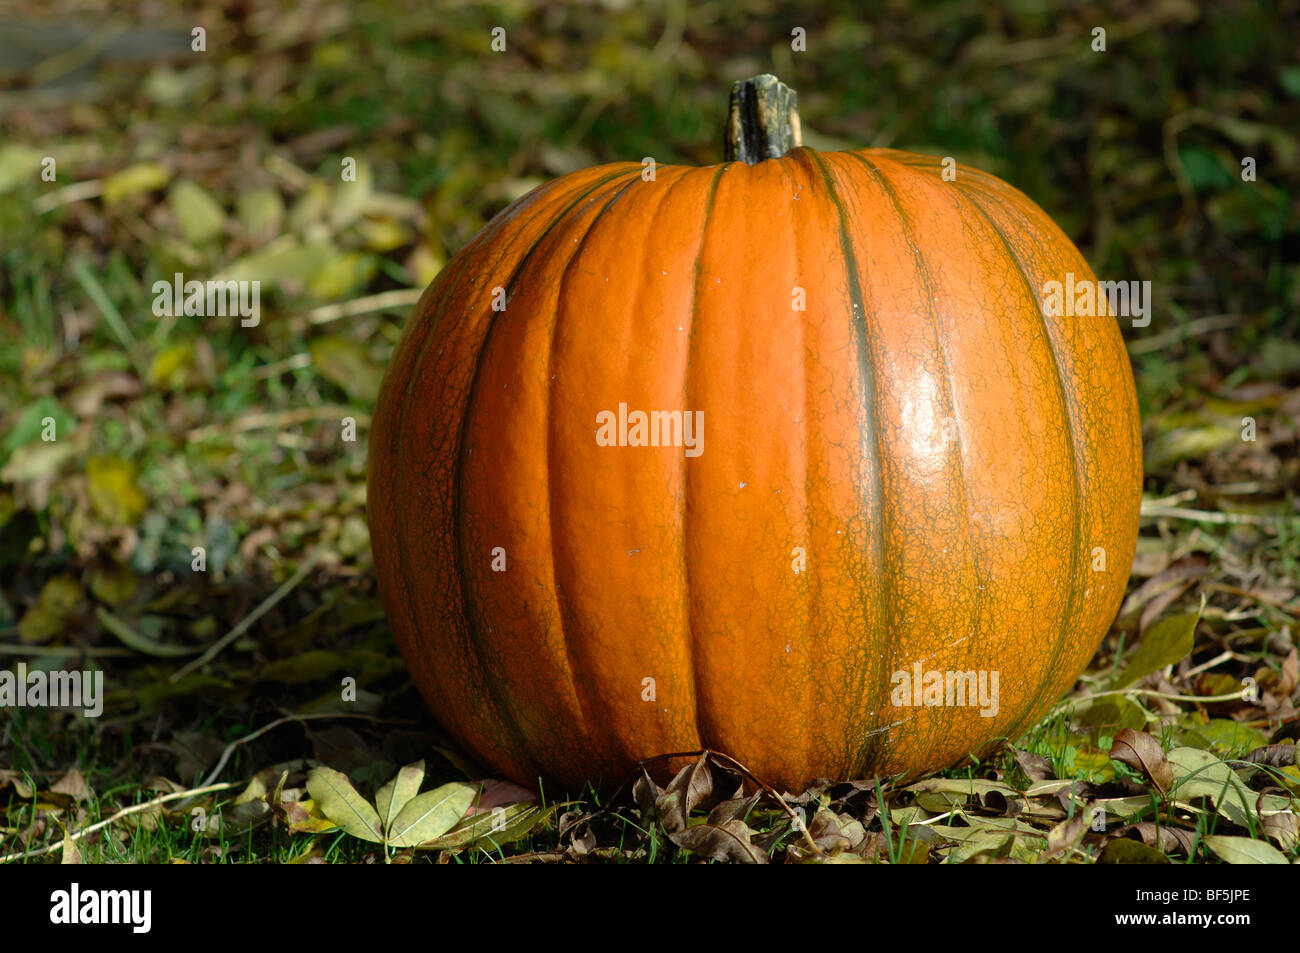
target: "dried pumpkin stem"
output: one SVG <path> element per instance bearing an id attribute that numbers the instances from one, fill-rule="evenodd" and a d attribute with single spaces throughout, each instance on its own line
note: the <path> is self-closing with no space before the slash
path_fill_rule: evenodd
<path id="1" fill-rule="evenodd" d="M 761 74 L 733 84 L 725 140 L 725 157 L 727 161 L 740 161 L 753 165 L 766 159 L 779 158 L 802 144 L 796 92 L 771 74 Z"/>

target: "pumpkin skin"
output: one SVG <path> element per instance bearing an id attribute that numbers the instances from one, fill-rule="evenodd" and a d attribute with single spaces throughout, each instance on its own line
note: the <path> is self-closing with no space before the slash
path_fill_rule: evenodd
<path id="1" fill-rule="evenodd" d="M 450 735 L 492 771 L 519 782 L 619 780 L 638 759 L 706 747 L 727 752 L 775 786 L 800 791 L 814 778 L 924 773 L 1018 736 L 1067 690 L 1097 649 L 1123 597 L 1135 547 L 1141 487 L 1141 432 L 1132 373 L 1115 317 L 1045 317 L 1040 302 L 1044 281 L 1094 280 L 1081 254 L 1036 204 L 1003 181 L 965 166 L 944 182 L 939 158 L 890 150 L 825 153 L 798 147 L 782 158 L 701 168 L 660 166 L 651 182 L 634 162 L 581 170 L 540 187 L 499 214 L 446 266 L 419 302 L 390 363 L 372 422 L 367 510 L 381 599 L 416 686 Z M 679 447 L 598 446 L 597 413 L 628 409 L 703 411 L 703 453 L 691 458 Z M 998 672 L 998 713 L 983 718 L 978 707 L 894 705 L 892 674 L 924 670 Z M 504 549 L 507 571 L 493 571 L 494 548 Z M 492 310 L 496 287 L 506 289 L 506 310 Z"/>

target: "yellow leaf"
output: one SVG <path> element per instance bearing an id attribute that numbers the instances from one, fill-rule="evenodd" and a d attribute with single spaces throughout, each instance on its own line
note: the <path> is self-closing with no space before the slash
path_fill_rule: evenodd
<path id="1" fill-rule="evenodd" d="M 44 154 L 39 150 L 24 145 L 10 144 L 0 148 L 0 194 L 9 191 L 25 183 L 37 183 Z"/>
<path id="2" fill-rule="evenodd" d="M 104 182 L 103 197 L 106 202 L 111 204 L 135 195 L 157 190 L 166 185 L 170 178 L 170 173 L 162 166 L 156 163 L 146 162 L 134 165 L 110 176 Z"/>
<path id="3" fill-rule="evenodd" d="M 63 632 L 69 619 L 82 609 L 84 597 L 82 587 L 71 575 L 61 574 L 48 580 L 44 585 L 36 602 L 23 616 L 18 625 L 19 640 L 25 643 L 38 643 L 46 641 Z"/>
<path id="4" fill-rule="evenodd" d="M 376 796 L 376 805 L 382 821 L 386 829 L 391 829 L 393 823 L 406 804 L 417 795 L 425 774 L 425 764 L 422 760 L 403 767 L 395 777 L 379 789 Z"/>
<path id="5" fill-rule="evenodd" d="M 365 247 L 374 252 L 387 252 L 407 244 L 411 239 L 411 229 L 399 223 L 388 219 L 363 219 L 356 225 Z"/>
<path id="6" fill-rule="evenodd" d="M 181 342 L 164 348 L 155 355 L 148 372 L 148 380 L 151 385 L 166 390 L 178 390 L 183 386 L 187 378 L 187 371 L 194 365 L 195 353 L 192 342 Z"/>
<path id="7" fill-rule="evenodd" d="M 374 807 L 364 800 L 345 775 L 338 771 L 323 766 L 311 770 L 307 780 L 307 788 L 320 812 L 346 832 L 355 837 L 381 844 L 383 840 L 379 816 Z"/>
<path id="8" fill-rule="evenodd" d="M 102 520 L 113 525 L 136 526 L 147 507 L 147 500 L 136 485 L 136 466 L 115 456 L 100 456 L 91 459 L 87 465 L 87 474 L 91 504 L 95 512 Z"/>
<path id="9" fill-rule="evenodd" d="M 454 827 L 472 804 L 479 791 L 478 786 L 461 782 L 452 782 L 410 800 L 398 814 L 388 831 L 389 843 L 397 847 L 414 846 L 442 835 Z"/>
<path id="10" fill-rule="evenodd" d="M 416 288 L 426 287 L 435 279 L 445 263 L 444 259 L 433 251 L 426 243 L 420 243 L 405 261 L 405 266 L 410 276 L 410 284 Z"/>

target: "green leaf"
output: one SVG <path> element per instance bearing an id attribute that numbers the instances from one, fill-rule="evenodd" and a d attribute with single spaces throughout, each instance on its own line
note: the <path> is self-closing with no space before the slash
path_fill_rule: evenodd
<path id="1" fill-rule="evenodd" d="M 213 70 L 205 66 L 198 66 L 180 70 L 162 67 L 151 70 L 142 84 L 142 91 L 149 100 L 160 105 L 177 107 L 184 104 L 201 85 L 211 80 L 214 74 Z"/>
<path id="2" fill-rule="evenodd" d="M 1199 749 L 1180 746 L 1169 751 L 1167 757 L 1175 779 L 1172 795 L 1181 801 L 1204 797 L 1209 798 L 1219 814 L 1241 827 L 1249 828 L 1255 819 L 1257 795 L 1247 787 L 1230 765 Z"/>
<path id="3" fill-rule="evenodd" d="M 383 374 L 382 369 L 372 362 L 364 349 L 357 343 L 341 336 L 325 336 L 312 341 L 308 348 L 315 366 L 325 378 L 341 387 L 350 397 L 367 404 L 372 404 L 377 397 Z"/>
<path id="4" fill-rule="evenodd" d="M 959 864 L 964 863 L 978 855 L 987 853 L 993 856 L 1000 856 L 1009 850 L 1015 838 L 1013 834 L 1009 832 L 984 829 L 974 829 L 972 836 L 959 838 L 959 845 L 948 852 L 946 864 Z M 952 830 L 948 828 L 936 829 L 936 833 L 946 838 L 951 837 Z"/>
<path id="5" fill-rule="evenodd" d="M 97 618 L 103 626 L 129 648 L 150 656 L 164 658 L 174 658 L 188 656 L 193 654 L 199 650 L 193 647 L 172 645 L 155 640 L 135 629 L 103 607 L 99 607 L 96 611 Z"/>
<path id="6" fill-rule="evenodd" d="M 1288 94 L 1294 98 L 1300 99 L 1300 66 L 1286 66 L 1279 69 L 1279 81 L 1281 86 Z"/>
<path id="7" fill-rule="evenodd" d="M 55 397 L 46 395 L 38 398 L 24 408 L 13 422 L 9 431 L 0 442 L 0 449 L 10 453 L 22 446 L 41 439 L 46 426 L 44 422 L 46 417 L 54 418 L 54 437 L 70 434 L 75 427 L 77 422 L 75 417 L 61 406 Z"/>
<path id="8" fill-rule="evenodd" d="M 1228 719 L 1214 719 L 1203 725 L 1197 726 L 1196 733 L 1210 742 L 1211 746 L 1227 756 L 1233 757 L 1241 755 L 1268 744 L 1268 736 L 1257 729 L 1245 724 Z"/>
<path id="9" fill-rule="evenodd" d="M 0 195 L 26 183 L 35 183 L 39 181 L 38 177 L 44 156 L 42 151 L 25 145 L 11 144 L 0 147 Z"/>
<path id="10" fill-rule="evenodd" d="M 191 243 L 201 244 L 220 236 L 223 230 L 226 216 L 222 207 L 207 191 L 197 184 L 189 181 L 177 181 L 169 190 L 168 203 L 184 237 Z"/>
<path id="11" fill-rule="evenodd" d="M 390 831 L 396 818 L 411 799 L 417 795 L 425 774 L 425 762 L 421 760 L 404 766 L 393 779 L 380 788 L 376 797 L 376 804 L 384 829 Z"/>
<path id="12" fill-rule="evenodd" d="M 1233 183 L 1233 176 L 1224 167 L 1218 156 L 1213 152 L 1198 145 L 1189 145 L 1178 148 L 1178 159 L 1186 173 L 1190 183 L 1195 191 L 1227 187 Z"/>
<path id="13" fill-rule="evenodd" d="M 318 240 L 304 244 L 291 234 L 278 238 L 259 251 L 242 257 L 233 262 L 217 277 L 221 280 L 249 281 L 257 280 L 262 282 L 261 293 L 265 294 L 269 285 L 281 286 L 287 283 L 304 288 L 317 276 L 342 260 L 343 254 L 330 240 Z"/>
<path id="14" fill-rule="evenodd" d="M 350 297 L 360 290 L 371 280 L 377 269 L 377 260 L 375 256 L 349 250 L 320 269 L 308 282 L 308 290 L 312 296 L 320 300 L 331 300 Z"/>
<path id="15" fill-rule="evenodd" d="M 1077 716 L 1078 724 L 1082 727 L 1103 727 L 1118 730 L 1124 728 L 1139 730 L 1143 729 L 1147 722 L 1147 716 L 1142 707 L 1132 700 L 1123 696 L 1108 696 L 1096 700 Z"/>
<path id="16" fill-rule="evenodd" d="M 305 233 L 315 225 L 321 224 L 328 210 L 330 202 L 330 194 L 328 188 L 322 183 L 313 179 L 294 203 L 289 212 L 287 223 L 289 229 L 298 233 Z"/>
<path id="17" fill-rule="evenodd" d="M 347 833 L 364 840 L 379 843 L 383 842 L 382 830 L 379 816 L 376 811 L 353 787 L 347 776 L 336 770 L 322 766 L 314 769 L 309 773 L 306 786 L 318 810 Z"/>
<path id="18" fill-rule="evenodd" d="M 1117 688 L 1124 687 L 1150 673 L 1182 659 L 1192 651 L 1195 631 L 1201 615 L 1199 611 L 1162 619 L 1150 627 L 1142 637 L 1135 652 L 1130 658 L 1126 667 L 1113 685 Z"/>
<path id="19" fill-rule="evenodd" d="M 1205 845 L 1221 859 L 1230 864 L 1272 864 L 1289 865 L 1287 858 L 1276 848 L 1266 842 L 1244 837 L 1220 835 L 1209 835 L 1204 838 Z"/>
<path id="20" fill-rule="evenodd" d="M 1184 427 L 1159 436 L 1147 444 L 1145 452 L 1145 464 L 1148 469 L 1163 469 L 1171 466 L 1181 460 L 1189 458 L 1199 458 L 1241 444 L 1241 430 L 1239 426 L 1228 426 L 1217 423 L 1206 423 L 1201 425 Z"/>
<path id="21" fill-rule="evenodd" d="M 461 782 L 453 782 L 418 796 L 408 802 L 398 815 L 389 831 L 388 843 L 399 848 L 414 846 L 443 835 L 453 827 L 470 807 L 479 790 L 478 786 Z"/>
<path id="22" fill-rule="evenodd" d="M 266 187 L 257 187 L 241 193 L 236 202 L 236 215 L 242 227 L 249 237 L 258 241 L 264 241 L 278 234 L 284 215 L 284 201 L 277 189 Z"/>
<path id="23" fill-rule="evenodd" d="M 320 649 L 299 653 L 291 657 L 276 660 L 265 665 L 258 673 L 258 680 L 286 684 L 295 684 L 320 680 L 348 666 L 348 659 L 344 654 L 333 650 Z"/>
<path id="24" fill-rule="evenodd" d="M 335 188 L 330 211 L 330 223 L 336 230 L 356 220 L 368 202 L 373 192 L 373 173 L 368 163 L 358 158 L 355 163 L 355 181 L 340 181 Z"/>
<path id="25" fill-rule="evenodd" d="M 1120 819 L 1125 823 L 1132 823 L 1140 819 L 1142 813 L 1150 807 L 1151 799 L 1149 795 L 1132 795 L 1134 796 L 1102 799 L 1096 801 L 1097 809 Z"/>

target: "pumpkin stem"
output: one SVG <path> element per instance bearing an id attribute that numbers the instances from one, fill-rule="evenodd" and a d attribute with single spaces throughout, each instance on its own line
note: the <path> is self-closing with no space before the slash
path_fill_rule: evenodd
<path id="1" fill-rule="evenodd" d="M 733 84 L 725 138 L 725 157 L 727 161 L 741 161 L 752 165 L 771 158 L 779 158 L 802 144 L 796 92 L 771 74 L 761 74 Z"/>

